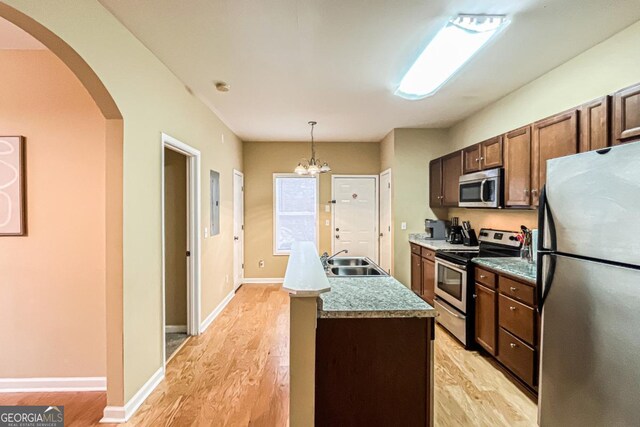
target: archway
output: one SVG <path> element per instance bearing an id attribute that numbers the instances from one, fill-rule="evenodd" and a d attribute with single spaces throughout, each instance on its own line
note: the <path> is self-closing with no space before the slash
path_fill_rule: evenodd
<path id="1" fill-rule="evenodd" d="M 0 2 L 0 16 L 19 27 L 39 41 L 58 57 L 73 73 L 86 89 L 106 120 L 105 141 L 105 225 L 106 309 L 107 375 L 107 406 L 124 406 L 123 321 L 123 161 L 123 124 L 122 115 L 112 97 L 91 67 L 62 39 L 39 23 L 26 15 L 5 4 Z"/>

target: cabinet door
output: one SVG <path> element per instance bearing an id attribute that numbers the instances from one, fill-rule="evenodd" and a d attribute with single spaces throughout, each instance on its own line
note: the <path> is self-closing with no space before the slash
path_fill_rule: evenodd
<path id="1" fill-rule="evenodd" d="M 610 96 L 605 96 L 584 104 L 580 108 L 580 116 L 579 120 L 580 126 L 580 152 L 585 152 L 605 148 L 610 145 Z"/>
<path id="2" fill-rule="evenodd" d="M 411 258 L 411 288 L 416 294 L 421 295 L 422 293 L 422 258 L 418 255 L 412 253 Z"/>
<path id="3" fill-rule="evenodd" d="M 475 334 L 476 342 L 492 355 L 496 356 L 496 348 L 497 324 L 496 320 L 497 300 L 497 296 L 495 291 L 476 283 L 475 286 L 475 302 L 476 306 L 475 319 Z"/>
<path id="4" fill-rule="evenodd" d="M 459 199 L 459 179 L 462 174 L 462 150 L 445 156 L 442 160 L 442 206 L 447 207 L 458 207 Z"/>
<path id="5" fill-rule="evenodd" d="M 476 144 L 466 148 L 462 151 L 463 159 L 463 173 L 465 174 L 480 171 L 481 167 L 481 144 Z"/>
<path id="6" fill-rule="evenodd" d="M 578 147 L 578 114 L 577 110 L 571 110 L 537 122 L 533 124 L 532 147 L 532 160 L 531 164 L 532 172 L 532 179 L 531 198 L 533 206 L 538 206 L 538 201 L 540 192 L 546 181 L 546 162 L 551 159 L 565 156 L 577 153 Z"/>
<path id="7" fill-rule="evenodd" d="M 429 304 L 433 305 L 434 301 L 435 293 L 435 263 L 425 258 L 422 258 L 422 296 Z"/>
<path id="8" fill-rule="evenodd" d="M 435 159 L 430 162 L 429 166 L 430 170 L 429 177 L 429 201 L 430 207 L 442 207 L 442 159 Z"/>
<path id="9" fill-rule="evenodd" d="M 494 168 L 503 166 L 503 136 L 497 136 L 481 143 L 481 150 L 480 154 L 481 168 L 486 169 Z"/>
<path id="10" fill-rule="evenodd" d="M 614 135 L 612 143 L 614 145 L 635 140 L 640 140 L 640 84 L 619 91 L 614 94 L 614 112 L 613 116 L 614 126 Z"/>
<path id="11" fill-rule="evenodd" d="M 504 137 L 505 188 L 504 194 L 505 206 L 530 206 L 531 154 L 531 126 L 526 126 L 508 133 Z"/>

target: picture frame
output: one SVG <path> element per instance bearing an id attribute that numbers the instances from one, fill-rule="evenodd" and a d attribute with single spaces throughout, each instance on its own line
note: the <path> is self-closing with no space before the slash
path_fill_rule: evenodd
<path id="1" fill-rule="evenodd" d="M 27 233 L 26 214 L 25 143 L 25 136 L 0 136 L 0 237 L 7 236 L 25 236 Z"/>

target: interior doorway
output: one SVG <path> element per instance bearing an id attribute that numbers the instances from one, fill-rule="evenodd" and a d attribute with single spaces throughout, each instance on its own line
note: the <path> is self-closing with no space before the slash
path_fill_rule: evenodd
<path id="1" fill-rule="evenodd" d="M 163 254 L 163 317 L 162 321 L 163 339 L 163 352 L 165 363 L 175 354 L 191 335 L 198 335 L 200 331 L 200 238 L 198 230 L 200 229 L 200 152 L 193 148 L 163 133 L 162 138 L 162 232 Z"/>
<path id="2" fill-rule="evenodd" d="M 237 290 L 241 285 L 244 278 L 244 176 L 242 172 L 235 170 L 233 172 L 233 193 L 234 201 L 233 210 L 234 220 L 233 224 L 234 234 L 234 290 Z"/>
<path id="3" fill-rule="evenodd" d="M 365 256 L 378 263 L 379 242 L 378 237 L 378 218 L 379 212 L 378 189 L 378 175 L 332 175 L 332 198 L 335 202 L 332 217 L 332 228 L 333 232 L 332 245 L 332 252 L 335 253 L 342 250 L 348 250 L 349 256 Z"/>
<path id="4" fill-rule="evenodd" d="M 392 229 L 392 200 L 391 169 L 387 169 L 380 174 L 380 231 L 379 235 L 380 257 L 379 264 L 387 273 L 392 274 L 392 254 L 393 250 Z"/>

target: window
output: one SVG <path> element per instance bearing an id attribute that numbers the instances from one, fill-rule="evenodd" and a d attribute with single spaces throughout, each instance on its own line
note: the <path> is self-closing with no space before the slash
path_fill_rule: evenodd
<path id="1" fill-rule="evenodd" d="M 296 241 L 313 241 L 317 247 L 318 224 L 318 181 L 317 177 L 302 176 L 291 174 L 274 174 L 274 255 L 286 255 L 290 253 L 292 243 Z"/>

